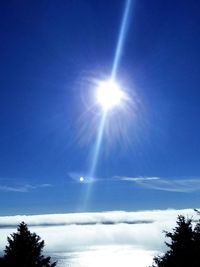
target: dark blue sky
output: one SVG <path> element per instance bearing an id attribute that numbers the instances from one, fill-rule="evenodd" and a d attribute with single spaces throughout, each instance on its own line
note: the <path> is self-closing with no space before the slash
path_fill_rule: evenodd
<path id="1" fill-rule="evenodd" d="M 200 5 L 199 1 L 158 1 L 132 0 L 128 25 L 118 71 L 117 79 L 127 88 L 136 103 L 134 116 L 128 116 L 131 125 L 126 132 L 127 137 L 120 136 L 112 130 L 120 114 L 115 114 L 110 122 L 109 128 L 103 138 L 94 178 L 90 183 L 78 183 L 79 176 L 87 176 L 91 168 L 95 138 L 95 134 L 91 134 L 94 127 L 98 128 L 99 117 L 92 112 L 87 112 L 87 98 L 92 90 L 92 80 L 108 77 L 111 73 L 125 4 L 123 0 L 110 1 L 106 0 L 38 1 L 13 1 L 0 2 L 0 123 L 1 127 L 0 140 L 0 188 L 1 214 L 66 212 L 71 211 L 129 210 L 167 208 L 185 208 L 198 206 L 200 195 L 200 169 L 199 165 L 200 151 L 200 127 L 199 123 L 200 107 L 199 75 L 200 71 Z M 84 200 L 89 193 L 87 205 L 83 207 Z M 128 182 L 123 177 L 132 177 Z M 136 178 L 145 179 L 140 182 Z M 153 177 L 157 179 L 147 179 Z"/>

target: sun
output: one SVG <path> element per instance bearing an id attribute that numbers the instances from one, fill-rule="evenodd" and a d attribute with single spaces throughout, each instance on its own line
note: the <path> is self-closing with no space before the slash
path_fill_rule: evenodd
<path id="1" fill-rule="evenodd" d="M 107 111 L 114 108 L 115 107 L 121 105 L 122 101 L 124 97 L 124 93 L 117 82 L 112 80 L 109 80 L 105 81 L 100 81 L 97 87 L 96 96 L 98 104 L 101 106 L 104 111 Z"/>

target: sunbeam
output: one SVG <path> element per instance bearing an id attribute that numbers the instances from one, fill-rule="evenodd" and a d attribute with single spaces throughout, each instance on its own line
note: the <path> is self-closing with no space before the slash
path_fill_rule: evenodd
<path id="1" fill-rule="evenodd" d="M 117 44 L 114 60 L 112 70 L 112 74 L 111 76 L 113 80 L 115 80 L 117 71 L 120 61 L 122 52 L 125 39 L 127 30 L 127 26 L 129 21 L 130 14 L 131 0 L 127 0 L 126 2 L 123 16 L 118 39 Z"/>
<path id="2" fill-rule="evenodd" d="M 116 48 L 115 55 L 112 68 L 110 80 L 106 81 L 100 83 L 97 89 L 97 102 L 101 105 L 102 109 L 102 117 L 100 123 L 96 140 L 94 147 L 92 162 L 89 174 L 90 177 L 94 177 L 99 157 L 101 146 L 103 136 L 104 132 L 107 113 L 111 109 L 119 104 L 124 97 L 124 93 L 120 89 L 116 81 L 116 76 L 120 61 L 125 40 L 130 14 L 131 0 L 126 0 L 119 34 Z M 85 200 L 83 206 L 84 210 L 86 209 L 89 199 L 91 192 L 92 183 L 87 184 L 87 191 L 85 196 Z"/>
<path id="3" fill-rule="evenodd" d="M 105 122 L 107 113 L 108 112 L 104 111 L 102 116 L 100 124 L 98 133 L 96 142 L 94 148 L 93 160 L 90 173 L 91 178 L 94 174 L 94 170 L 95 171 L 98 159 L 99 151 L 100 153 L 100 148 L 102 140 L 104 130 Z"/>
<path id="4" fill-rule="evenodd" d="M 94 146 L 93 155 L 92 163 L 91 168 L 88 176 L 92 178 L 94 176 L 96 167 L 97 165 L 98 160 L 100 151 L 100 148 L 102 141 L 104 129 L 106 118 L 107 113 L 108 112 L 104 111 L 102 116 L 100 124 L 96 141 Z M 88 183 L 87 187 L 87 191 L 85 197 L 83 208 L 84 210 L 87 206 L 90 194 L 92 183 Z"/>

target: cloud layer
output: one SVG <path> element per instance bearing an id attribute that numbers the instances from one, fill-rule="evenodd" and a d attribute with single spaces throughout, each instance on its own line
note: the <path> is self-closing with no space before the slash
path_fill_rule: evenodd
<path id="1" fill-rule="evenodd" d="M 189 209 L 185 210 L 168 210 L 146 211 L 131 212 L 117 211 L 110 212 L 88 213 L 55 214 L 26 216 L 8 216 L 0 217 L 0 249 L 2 250 L 6 243 L 6 237 L 13 232 L 16 231 L 16 225 L 22 221 L 24 221 L 29 225 L 30 229 L 40 235 L 43 240 L 44 238 L 46 245 L 46 250 L 52 252 L 56 252 L 79 251 L 88 248 L 104 245 L 118 245 L 131 246 L 137 249 L 141 249 L 147 251 L 162 251 L 165 249 L 164 242 L 164 237 L 163 230 L 170 230 L 175 226 L 175 222 L 178 214 L 182 214 L 190 217 L 195 214 L 193 210 Z"/>
<path id="2" fill-rule="evenodd" d="M 35 185 L 25 184 L 23 185 L 10 185 L 12 186 L 6 185 L 0 185 L 0 191 L 11 192 L 16 192 L 25 193 L 35 189 L 49 187 L 53 186 L 49 184 L 41 184 Z"/>
<path id="3" fill-rule="evenodd" d="M 191 179 L 165 179 L 158 177 L 115 177 L 118 179 L 122 181 L 133 182 L 138 185 L 147 188 L 151 189 L 158 190 L 173 192 L 177 192 L 188 193 L 196 191 L 200 191 L 200 179 L 195 178 Z"/>
<path id="4" fill-rule="evenodd" d="M 149 177 L 135 177 L 119 176 L 115 176 L 109 179 L 91 177 L 86 174 L 84 176 L 82 173 L 72 172 L 68 174 L 71 179 L 75 182 L 89 183 L 102 182 L 115 182 L 120 181 L 127 182 L 131 182 L 139 186 L 144 187 L 148 189 L 165 191 L 172 192 L 189 193 L 197 191 L 200 191 L 200 178 L 178 178 L 172 179 L 174 178 L 167 179 L 169 178 L 163 178 L 155 176 Z M 80 181 L 80 176 L 83 180 L 84 181 Z"/>

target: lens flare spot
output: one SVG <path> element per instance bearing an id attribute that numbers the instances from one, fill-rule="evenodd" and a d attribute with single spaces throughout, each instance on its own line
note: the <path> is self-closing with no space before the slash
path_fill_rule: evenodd
<path id="1" fill-rule="evenodd" d="M 84 177 L 81 176 L 79 179 L 79 180 L 82 184 L 84 181 Z"/>

